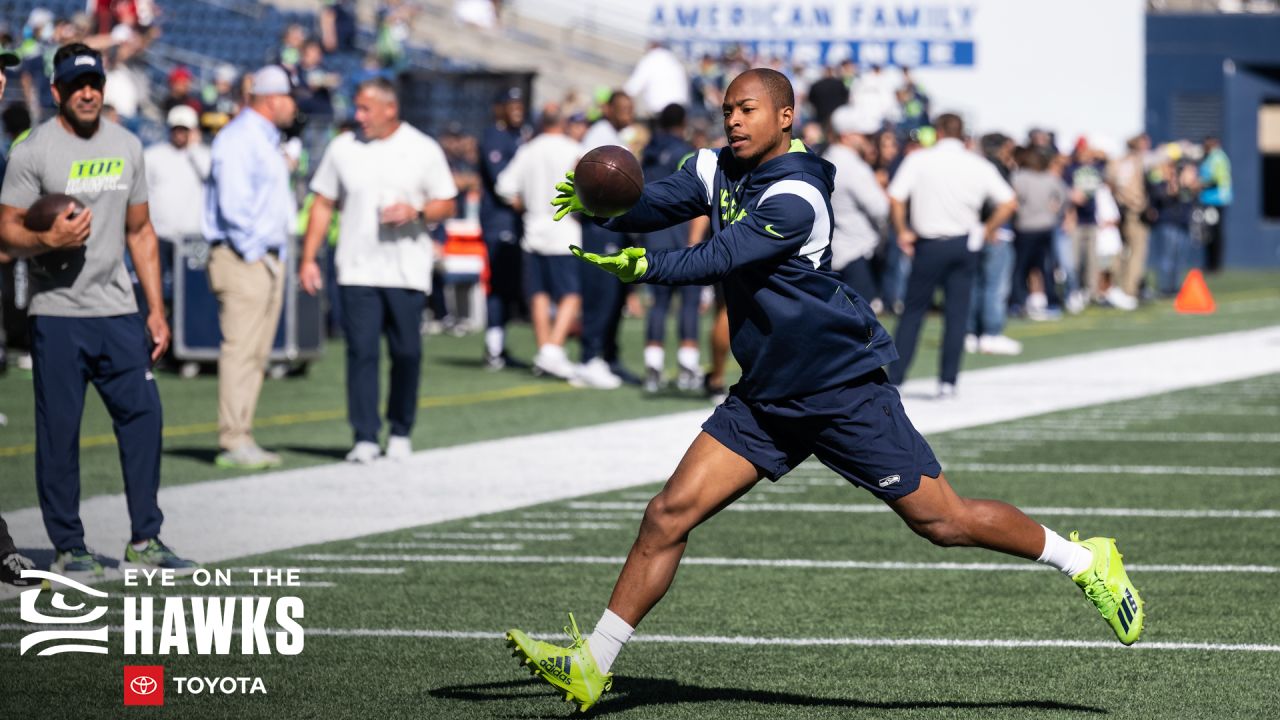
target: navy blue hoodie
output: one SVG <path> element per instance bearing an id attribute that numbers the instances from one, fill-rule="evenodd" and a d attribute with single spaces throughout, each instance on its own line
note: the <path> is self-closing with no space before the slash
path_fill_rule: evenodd
<path id="1" fill-rule="evenodd" d="M 640 201 L 629 212 L 604 223 L 610 230 L 644 233 L 710 214 L 714 236 L 700 244 L 686 249 L 648 252 L 648 269 L 640 282 L 671 285 L 723 283 L 730 325 L 732 350 L 744 373 L 734 392 L 747 400 L 772 400 L 802 396 L 844 385 L 898 359 L 892 339 L 880 325 L 868 305 L 831 270 L 832 214 L 830 204 L 835 168 L 793 140 L 791 151 L 746 173 L 738 168 L 731 150 L 701 150 L 676 173 L 646 185 Z"/>

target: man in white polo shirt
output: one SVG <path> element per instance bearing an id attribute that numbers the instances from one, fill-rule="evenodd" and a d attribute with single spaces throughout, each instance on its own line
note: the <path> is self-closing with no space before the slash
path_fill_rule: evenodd
<path id="1" fill-rule="evenodd" d="M 430 287 L 433 257 L 428 225 L 454 216 L 457 191 L 444 152 L 434 140 L 401 121 L 395 87 L 386 79 L 374 78 L 360 84 L 354 100 L 359 131 L 340 135 L 330 143 L 310 184 L 314 197 L 298 278 L 304 290 L 314 295 L 322 286 L 322 272 L 315 258 L 325 238 L 336 202 L 342 207 L 336 261 L 346 343 L 348 413 L 356 441 L 346 460 L 366 464 L 379 457 L 378 375 L 381 335 L 386 334 L 391 359 L 390 386 L 386 414 L 390 427 L 385 456 L 399 460 L 411 455 L 410 434 L 416 417 L 421 359 L 420 319 Z"/>
<path id="2" fill-rule="evenodd" d="M 929 310 L 936 287 L 942 286 L 945 294 L 943 339 L 941 351 L 939 398 L 954 397 L 979 255 L 983 243 L 998 242 L 997 230 L 1008 221 L 1018 206 L 1014 192 L 989 162 L 968 150 L 963 143 L 963 122 L 955 114 L 942 114 L 936 121 L 938 141 L 933 147 L 911 153 L 903 161 L 888 189 L 892 216 L 901 250 L 913 259 L 902 316 L 894 333 L 899 359 L 890 366 L 890 381 L 900 386 L 913 359 L 924 317 Z M 979 222 L 979 213 L 988 199 L 997 207 L 984 224 Z M 907 217 L 908 201 L 910 205 L 910 223 Z"/>

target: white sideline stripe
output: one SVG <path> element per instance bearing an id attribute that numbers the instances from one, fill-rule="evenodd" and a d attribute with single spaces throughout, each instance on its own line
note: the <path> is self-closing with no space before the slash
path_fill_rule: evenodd
<path id="1" fill-rule="evenodd" d="M 368 575 L 399 575 L 405 573 L 405 568 L 334 567 L 314 566 L 299 566 L 291 568 L 269 568 L 245 566 L 243 567 L 235 567 L 219 568 L 239 572 L 248 572 L 252 570 L 264 570 L 297 569 L 306 574 L 339 574 Z M 215 569 L 210 568 L 211 572 Z"/>
<path id="2" fill-rule="evenodd" d="M 1048 566 L 1032 563 L 981 563 L 876 561 L 694 557 L 685 557 L 681 561 L 681 566 L 752 567 L 844 569 L 869 570 L 1022 571 L 1052 570 Z M 626 557 L 590 556 L 455 555 L 374 554 L 355 555 L 321 554 L 299 554 L 292 557 L 297 560 L 321 561 L 529 564 L 548 564 L 623 565 Z M 1236 573 L 1265 574 L 1280 573 L 1280 567 L 1260 565 L 1157 565 L 1131 564 L 1125 568 L 1131 571 L 1181 573 Z"/>
<path id="3" fill-rule="evenodd" d="M 1280 467 L 1196 467 L 1174 466 L 1063 464 L 1011 463 L 950 463 L 947 469 L 956 471 L 1049 474 L 1085 474 L 1184 475 L 1206 477 L 1280 477 Z"/>
<path id="4" fill-rule="evenodd" d="M 478 529 L 532 529 L 565 530 L 569 529 L 584 530 L 594 530 L 617 529 L 622 527 L 621 523 L 603 522 L 532 522 L 510 521 L 478 521 L 470 523 L 470 527 Z"/>
<path id="5" fill-rule="evenodd" d="M 523 543 L 460 543 L 438 542 L 359 542 L 355 543 L 356 547 L 363 549 L 408 549 L 441 550 L 510 551 L 518 551 L 524 548 Z"/>
<path id="6" fill-rule="evenodd" d="M 536 511 L 534 512 L 524 512 L 520 514 L 521 518 L 528 520 L 577 521 L 614 520 L 618 518 L 617 514 L 605 512 L 597 513 L 575 513 L 563 511 Z"/>
<path id="7" fill-rule="evenodd" d="M 1186 510 L 1139 508 L 1082 508 L 1060 507 L 1021 507 L 1022 511 L 1030 515 L 1179 518 L 1273 519 L 1280 518 L 1280 510 L 1266 510 L 1192 509 Z M 878 503 L 785 503 L 751 502 L 748 497 L 728 507 L 728 511 L 752 512 L 859 513 L 888 513 L 892 510 L 886 505 Z M 607 506 L 611 509 L 644 511 L 645 503 L 577 501 L 569 504 L 573 507 L 582 506 L 586 508 Z"/>
<path id="8" fill-rule="evenodd" d="M 431 532 L 417 532 L 412 535 L 420 539 L 460 540 L 491 540 L 552 541 L 566 541 L 574 539 L 574 535 L 567 533 L 506 533 L 498 532 L 482 533 L 460 532 Z"/>
<path id="9" fill-rule="evenodd" d="M 1057 441 L 1181 443 L 1185 442 L 1257 444 L 1280 444 L 1280 433 L 1239 433 L 1139 432 L 1106 433 L 1102 432 L 1077 431 L 1071 432 L 1047 430 L 1009 430 L 997 432 L 976 431 L 962 432 L 955 436 L 956 441 L 990 441 L 995 443 L 1011 441 Z"/>
<path id="10" fill-rule="evenodd" d="M 1113 641 L 1092 641 L 1061 639 L 1026 640 L 1022 639 L 906 638 L 874 638 L 852 637 L 803 638 L 735 636 L 701 636 L 658 634 L 638 634 L 628 642 L 644 643 L 793 647 L 836 646 L 887 647 L 909 647 L 913 646 L 971 648 L 1024 649 L 1039 649 L 1050 648 L 1170 651 L 1253 652 L 1280 652 L 1280 645 L 1195 642 L 1140 642 L 1127 647 Z M 305 634 L 312 637 L 433 639 L 497 641 L 505 639 L 505 632 L 483 631 L 378 628 L 322 628 L 306 627 Z M 0 624 L 0 631 L 30 631 L 30 624 Z M 534 638 L 554 639 L 559 634 L 552 632 L 529 633 Z M 122 627 L 113 625 L 112 630 L 121 631 Z M 64 627 L 52 623 L 49 627 Z M 188 628 L 188 633 L 194 633 L 194 628 Z"/>
<path id="11" fill-rule="evenodd" d="M 158 502 L 166 514 L 165 541 L 186 555 L 208 563 L 526 508 L 532 505 L 659 482 L 668 477 L 711 410 L 704 408 L 682 413 L 467 444 L 418 452 L 403 462 L 355 468 L 343 462 L 161 488 Z M 961 396 L 944 404 L 926 398 L 937 384 L 934 378 L 916 379 L 903 386 L 904 402 L 915 426 L 926 435 L 1280 373 L 1280 324 L 1265 328 L 1108 350 L 965 372 Z M 86 498 L 80 508 L 89 547 L 123 547 L 131 535 L 124 493 Z M 38 506 L 4 511 L 18 547 L 44 548 L 49 544 Z M 618 463 L 612 438 L 645 437 L 647 450 Z M 564 472 L 570 459 L 575 472 Z"/>
<path id="12" fill-rule="evenodd" d="M 734 636 L 700 636 L 657 634 L 637 634 L 629 642 L 648 643 L 802 647 L 825 646 L 900 647 L 912 646 L 1013 649 L 1036 649 L 1049 648 L 1172 651 L 1257 652 L 1280 652 L 1280 645 L 1194 642 L 1140 642 L 1127 647 L 1113 641 L 1092 641 L 1061 639 L 1030 640 L 1014 639 L 906 638 L 863 638 L 859 637 L 801 638 Z M 506 638 L 503 632 L 411 629 L 331 628 L 306 628 L 308 636 L 481 640 L 501 640 Z M 531 637 L 551 639 L 557 637 L 557 632 L 531 633 Z"/>

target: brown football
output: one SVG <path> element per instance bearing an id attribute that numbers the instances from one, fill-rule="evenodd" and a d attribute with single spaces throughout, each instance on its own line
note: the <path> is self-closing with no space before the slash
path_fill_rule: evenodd
<path id="1" fill-rule="evenodd" d="M 593 215 L 600 217 L 613 217 L 625 213 L 640 199 L 644 183 L 641 167 L 635 156 L 628 149 L 615 145 L 597 147 L 585 154 L 576 165 L 574 183 L 577 195 L 585 209 Z"/>
<path id="2" fill-rule="evenodd" d="M 33 232 L 44 232 L 49 230 L 57 218 L 65 212 L 68 205 L 72 204 L 76 207 L 75 216 L 84 210 L 84 205 L 74 197 L 59 193 L 44 195 L 28 208 L 24 222 L 24 227 Z"/>

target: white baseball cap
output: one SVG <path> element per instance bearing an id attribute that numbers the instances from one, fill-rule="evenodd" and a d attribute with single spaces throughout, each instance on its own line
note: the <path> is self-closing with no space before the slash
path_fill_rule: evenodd
<path id="1" fill-rule="evenodd" d="M 853 134 L 871 135 L 880 130 L 881 125 L 874 113 L 861 111 L 854 106 L 846 104 L 836 109 L 831 116 L 831 125 L 835 135 Z"/>
<path id="2" fill-rule="evenodd" d="M 182 128 L 195 129 L 199 126 L 198 116 L 195 110 L 188 105 L 180 104 L 172 108 L 167 115 L 167 125 L 171 128 Z"/>
<path id="3" fill-rule="evenodd" d="M 280 65 L 267 65 L 255 72 L 252 81 L 252 93 L 257 96 L 270 95 L 288 95 L 292 93 L 292 84 L 288 74 Z"/>

